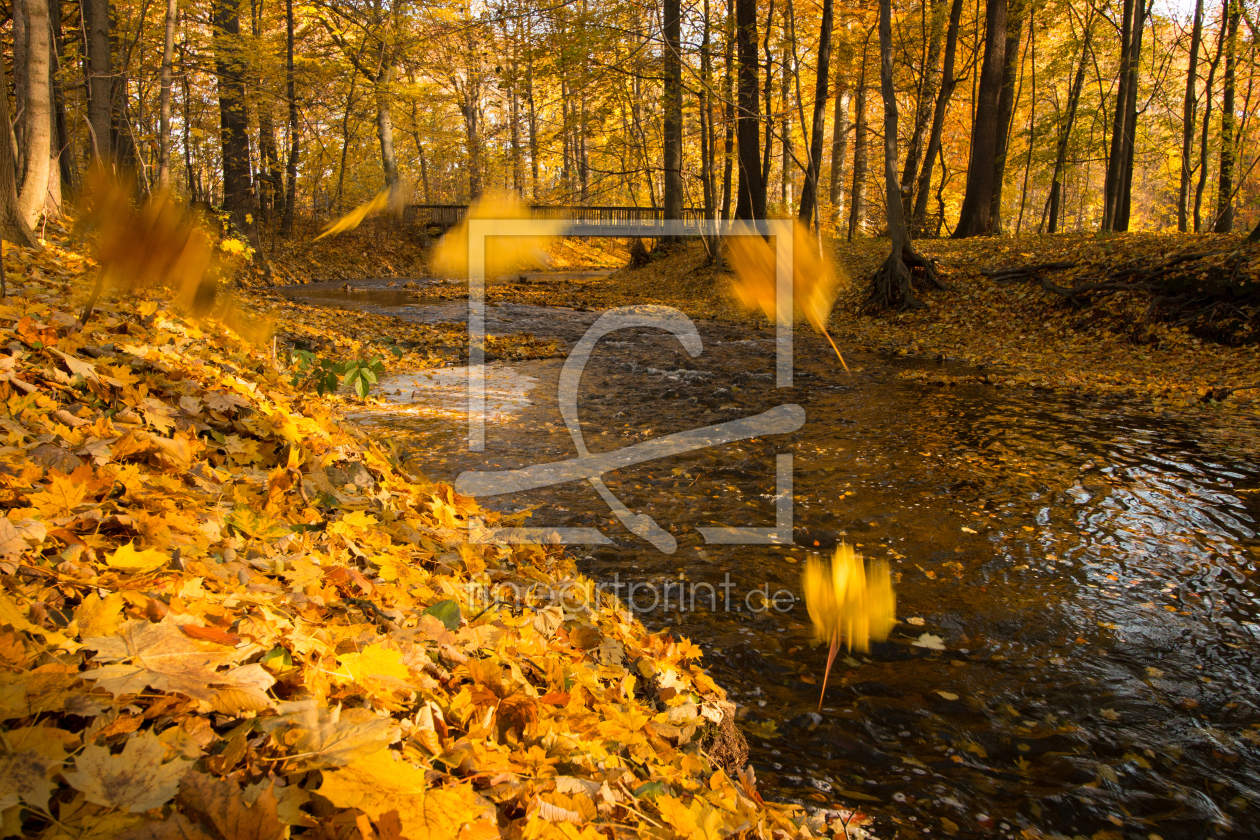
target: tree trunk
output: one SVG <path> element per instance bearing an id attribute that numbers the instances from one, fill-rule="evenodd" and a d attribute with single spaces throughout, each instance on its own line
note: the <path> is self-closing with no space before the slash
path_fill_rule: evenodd
<path id="1" fill-rule="evenodd" d="M 879 0 L 880 81 L 884 118 L 884 176 L 890 246 L 889 257 L 872 278 L 871 299 L 884 307 L 921 308 L 927 306 L 914 295 L 910 265 L 922 268 L 931 282 L 939 286 L 932 265 L 913 250 L 905 219 L 898 175 L 898 109 L 893 77 L 891 17 L 891 0 Z"/>
<path id="2" fill-rule="evenodd" d="M 1211 124 L 1213 100 L 1212 94 L 1216 71 L 1223 53 L 1227 27 L 1223 19 L 1219 28 L 1217 48 L 1209 67 L 1209 72 L 1205 87 L 1204 99 L 1205 105 L 1203 122 L 1201 131 L 1199 155 L 1200 159 L 1198 177 L 1195 190 L 1194 209 L 1194 232 L 1201 233 L 1202 225 L 1201 208 L 1206 183 L 1209 155 L 1208 141 Z"/>
<path id="3" fill-rule="evenodd" d="M 1062 177 L 1066 162 L 1067 151 L 1080 100 L 1090 48 L 1093 19 L 1092 13 L 1085 25 L 1084 38 L 1080 60 L 1069 93 L 1067 112 L 1058 134 L 1050 189 L 1045 212 L 1047 216 L 1047 232 L 1054 235 L 1058 230 L 1063 187 Z"/>
<path id="4" fill-rule="evenodd" d="M 733 3 L 728 3 L 727 25 L 724 31 L 725 40 L 724 49 L 725 76 L 724 83 L 724 154 L 721 211 L 721 220 L 726 221 L 731 218 L 731 207 L 734 158 L 734 145 L 736 121 L 734 83 L 736 72 L 734 57 L 735 36 Z"/>
<path id="5" fill-rule="evenodd" d="M 63 189 L 73 192 L 77 181 L 77 173 L 71 143 L 71 136 L 66 115 L 64 92 L 60 80 L 60 70 L 64 66 L 65 52 L 62 31 L 62 16 L 60 0 L 49 0 L 49 9 L 52 22 L 52 31 L 54 47 L 52 54 L 52 88 L 56 144 L 54 151 L 60 175 L 60 181 Z"/>
<path id="6" fill-rule="evenodd" d="M 757 211 L 757 218 L 766 218 L 766 202 L 768 197 L 773 144 L 773 126 L 774 122 L 772 101 L 773 59 L 770 46 L 773 24 L 775 0 L 770 0 L 763 49 L 765 65 L 765 76 L 763 92 L 764 106 L 764 145 L 761 166 L 761 181 L 764 186 L 761 205 Z"/>
<path id="7" fill-rule="evenodd" d="M 834 0 L 824 0 L 820 30 L 816 79 L 815 98 L 812 116 L 811 134 L 805 181 L 802 189 L 801 202 L 798 218 L 802 223 L 808 226 L 814 218 L 817 201 L 818 183 L 822 159 L 830 64 Z"/>
<path id="8" fill-rule="evenodd" d="M 1234 219 L 1233 198 L 1233 179 L 1236 153 L 1235 136 L 1235 68 L 1237 48 L 1237 34 L 1240 18 L 1240 6 L 1238 0 L 1224 0 L 1223 23 L 1227 28 L 1221 111 L 1221 133 L 1216 216 L 1213 230 L 1217 233 L 1227 233 L 1232 231 Z"/>
<path id="9" fill-rule="evenodd" d="M 837 225 L 844 216 L 844 168 L 847 155 L 848 137 L 850 130 L 848 111 L 852 96 L 848 90 L 838 89 L 836 93 L 833 126 L 829 194 L 833 224 Z"/>
<path id="10" fill-rule="evenodd" d="M 112 98 L 113 82 L 111 26 L 109 0 L 81 0 L 87 44 L 88 110 L 94 157 L 112 166 L 114 158 L 114 147 L 112 141 Z"/>
<path id="11" fill-rule="evenodd" d="M 27 26 L 26 51 L 27 56 L 24 125 L 23 132 L 25 171 L 19 196 L 19 211 L 29 226 L 33 226 L 48 202 L 52 153 L 52 105 L 50 81 L 50 26 L 47 0 L 14 0 L 23 4 Z"/>
<path id="12" fill-rule="evenodd" d="M 1128 231 L 1131 211 L 1132 185 L 1136 141 L 1137 107 L 1141 52 L 1146 19 L 1151 5 L 1143 5 L 1142 0 L 1137 0 L 1134 13 L 1135 17 L 1131 42 L 1131 55 L 1126 104 L 1126 129 L 1122 145 L 1122 164 L 1119 174 L 1119 195 L 1113 229 L 1119 231 Z"/>
<path id="13" fill-rule="evenodd" d="M 170 181 L 170 149 L 171 131 L 170 127 L 173 55 L 178 4 L 178 0 L 167 0 L 164 41 L 160 77 L 159 124 L 157 174 L 158 190 L 168 189 Z"/>
<path id="14" fill-rule="evenodd" d="M 900 189 L 907 208 L 913 207 L 916 178 L 920 164 L 920 158 L 932 115 L 934 103 L 941 80 L 941 71 L 938 67 L 942 42 L 945 31 L 946 9 L 945 0 L 932 0 L 930 11 L 929 43 L 921 84 L 918 92 L 913 129 L 906 153 L 900 184 Z"/>
<path id="15" fill-rule="evenodd" d="M 1030 12 L 1029 17 L 1029 51 L 1031 55 L 1031 86 L 1032 90 L 1028 128 L 1028 140 L 1025 165 L 1025 170 L 1020 195 L 1019 212 L 1015 229 L 1015 235 L 1019 236 L 1022 230 L 1022 224 L 1024 216 L 1033 154 L 1036 143 L 1036 120 L 1038 99 L 1037 92 L 1037 67 L 1035 15 Z"/>
<path id="16" fill-rule="evenodd" d="M 1199 59 L 1202 37 L 1203 11 L 1203 0 L 1196 0 L 1183 108 L 1182 152 L 1178 199 L 1178 231 L 1187 232 L 1189 225 L 1189 200 L 1192 166 L 1192 152 L 1195 134 L 1195 122 L 1197 106 L 1196 87 Z"/>
<path id="17" fill-rule="evenodd" d="M 737 45 L 739 60 L 738 110 L 737 118 L 739 181 L 735 220 L 752 220 L 765 218 L 766 190 L 761 168 L 760 137 L 759 71 L 757 52 L 757 13 L 756 0 L 734 0 L 736 13 Z"/>
<path id="18" fill-rule="evenodd" d="M 531 46 L 527 52 L 526 75 L 526 90 L 528 110 L 529 142 L 531 162 L 531 190 L 532 200 L 537 202 L 539 197 L 540 169 L 536 106 L 535 102 L 533 78 L 533 55 Z"/>
<path id="19" fill-rule="evenodd" d="M 665 0 L 664 7 L 664 89 L 663 126 L 664 216 L 665 220 L 677 220 L 682 218 L 682 85 L 680 24 L 681 0 Z"/>
<path id="20" fill-rule="evenodd" d="M 1010 130 L 1017 97 L 1016 83 L 1020 70 L 1020 49 L 1023 31 L 1022 6 L 1015 8 L 1015 13 L 1008 18 L 1001 92 L 999 96 L 996 146 L 993 164 L 994 168 L 990 231 L 994 235 L 1001 235 L 1004 230 L 1002 203 L 1006 163 L 1008 154 Z M 1008 15 L 1012 11 L 1008 5 Z"/>
<path id="21" fill-rule="evenodd" d="M 295 25 L 292 0 L 286 0 L 286 97 L 288 101 L 289 147 L 286 169 L 286 189 L 285 210 L 281 226 L 281 234 L 287 237 L 292 234 L 296 202 L 297 174 L 300 150 L 300 141 L 299 118 L 295 88 L 294 48 L 295 32 Z"/>
<path id="22" fill-rule="evenodd" d="M 861 235 L 864 231 L 866 220 L 866 210 L 865 203 L 867 184 L 868 160 L 867 137 L 867 103 L 866 50 L 864 49 L 862 67 L 854 110 L 854 145 L 852 183 L 848 231 L 848 240 L 852 241 L 855 235 Z"/>
<path id="23" fill-rule="evenodd" d="M 783 56 L 783 64 L 780 76 L 780 91 L 781 115 L 779 132 L 780 136 L 780 169 L 781 173 L 780 188 L 780 212 L 785 215 L 790 213 L 794 196 L 792 167 L 793 157 L 791 114 L 791 68 L 790 55 L 791 43 L 786 33 L 788 26 L 784 25 L 785 33 L 781 43 L 781 52 Z M 785 16 L 791 9 L 791 0 L 785 2 Z"/>
<path id="24" fill-rule="evenodd" d="M 944 122 L 949 102 L 957 83 L 954 73 L 959 27 L 963 4 L 962 0 L 952 0 L 940 86 L 936 98 L 927 148 L 915 190 L 915 202 L 909 228 L 914 235 L 922 235 L 926 224 L 927 207 L 933 174 L 934 163 L 941 151 Z"/>
<path id="25" fill-rule="evenodd" d="M 1130 130 L 1128 104 L 1132 62 L 1133 22 L 1136 8 L 1140 6 L 1141 0 L 1123 0 L 1120 40 L 1120 63 L 1118 75 L 1116 99 L 1113 112 L 1113 125 L 1104 184 L 1104 213 L 1101 228 L 1104 232 L 1116 230 L 1120 208 L 1125 154 L 1125 137 Z"/>
<path id="26" fill-rule="evenodd" d="M 714 123 L 712 114 L 711 91 L 712 87 L 711 44 L 711 14 L 709 0 L 704 0 L 700 54 L 700 89 L 698 98 L 701 144 L 701 177 L 705 219 L 712 220 L 716 214 L 716 202 L 714 176 L 715 165 Z"/>
<path id="27" fill-rule="evenodd" d="M 262 259 L 254 218 L 256 209 L 249 154 L 249 123 L 246 112 L 245 65 L 240 38 L 239 15 L 240 0 L 217 0 L 213 9 L 215 42 L 214 47 L 220 111 L 223 178 L 223 207 L 229 213 L 233 226 L 248 238 L 257 259 Z"/>
<path id="28" fill-rule="evenodd" d="M 1000 119 L 999 104 L 1002 92 L 1005 67 L 1007 0 L 986 0 L 986 23 L 985 46 L 972 132 L 971 153 L 964 199 L 953 238 L 990 235 L 994 232 L 992 213 L 996 187 L 994 180 Z"/>
<path id="29" fill-rule="evenodd" d="M 6 136 L 0 144 L 0 238 L 25 247 L 38 247 L 39 243 L 19 209 L 16 182 L 16 172 L 12 145 Z M 11 123 L 8 111 L 9 103 L 7 94 L 8 84 L 4 61 L 0 61 L 0 91 L 5 94 L 0 96 L 0 126 L 8 127 Z M 3 268 L 0 264 L 0 278 L 3 278 Z"/>

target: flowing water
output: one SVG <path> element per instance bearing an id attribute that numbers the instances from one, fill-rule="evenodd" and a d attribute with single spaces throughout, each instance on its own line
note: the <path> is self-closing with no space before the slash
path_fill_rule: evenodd
<path id="1" fill-rule="evenodd" d="M 880 838 L 1068 835 L 1096 839 L 1260 836 L 1260 593 L 1255 574 L 1260 556 L 1260 470 L 1251 445 L 1260 430 L 1237 424 L 1230 435 L 1159 418 L 1138 405 L 976 385 L 943 388 L 897 378 L 904 367 L 964 368 L 849 352 L 850 377 L 815 336 L 797 333 L 794 387 L 774 388 L 774 334 L 751 327 L 700 323 L 704 352 L 692 358 L 673 336 L 644 327 L 617 332 L 601 341 L 582 378 L 579 406 L 584 445 L 602 452 L 796 403 L 807 418 L 799 431 L 727 443 L 605 474 L 607 488 L 633 512 L 650 515 L 677 539 L 677 551 L 666 555 L 626 530 L 585 480 L 483 501 L 502 510 L 536 507 L 527 525 L 598 527 L 611 543 L 572 547 L 584 572 L 630 596 L 647 626 L 690 638 L 704 649 L 710 672 L 737 703 L 763 794 L 817 808 L 856 807 L 873 817 Z M 562 359 L 488 366 L 485 452 L 468 452 L 462 369 L 396 376 L 381 383 L 394 405 L 362 416 L 414 451 L 434 479 L 453 480 L 463 471 L 507 469 L 573 458 L 577 449 L 557 410 L 556 387 Z M 841 538 L 892 562 L 901 624 L 867 655 L 840 653 L 820 713 L 816 712 L 827 650 L 814 646 L 804 603 L 795 602 L 802 563 L 810 552 L 827 552 Z M 697 527 L 775 525 L 775 455 L 793 454 L 794 546 L 707 546 Z M 464 306 L 400 296 L 379 282 L 348 293 L 333 285 L 296 288 L 291 294 L 308 302 L 373 309 L 417 320 L 459 320 Z M 488 307 L 491 333 L 523 330 L 572 345 L 598 313 L 508 305 Z"/>

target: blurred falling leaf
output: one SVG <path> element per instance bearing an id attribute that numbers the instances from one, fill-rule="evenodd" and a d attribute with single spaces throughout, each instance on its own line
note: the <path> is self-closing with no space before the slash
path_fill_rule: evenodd
<path id="1" fill-rule="evenodd" d="M 469 245 L 469 220 L 491 220 L 504 222 L 503 233 L 510 231 L 510 222 L 514 220 L 527 220 L 532 218 L 531 209 L 509 194 L 488 194 L 469 207 L 464 220 L 445 234 L 434 249 L 433 266 L 437 272 L 453 277 L 467 277 L 469 273 L 468 251 Z M 522 236 L 496 235 L 485 244 L 485 276 L 490 277 L 541 265 L 545 258 L 545 249 L 551 240 L 562 233 L 567 224 L 563 219 L 550 219 L 544 226 L 546 230 L 542 235 Z"/>
<path id="2" fill-rule="evenodd" d="M 818 640 L 830 642 L 819 705 L 820 710 L 830 670 L 842 641 L 850 651 L 868 652 L 871 639 L 883 641 L 896 623 L 895 614 L 895 596 L 887 563 L 882 561 L 873 562 L 868 574 L 863 558 L 843 541 L 837 548 L 829 564 L 811 556 L 807 562 L 803 575 L 803 587 L 807 608 Z"/>
<path id="3" fill-rule="evenodd" d="M 368 218 L 388 210 L 400 212 L 407 199 L 407 190 L 400 184 L 380 191 L 371 199 L 355 208 L 332 223 L 312 241 L 317 241 L 325 237 L 354 229 Z"/>
<path id="4" fill-rule="evenodd" d="M 213 250 L 210 237 L 186 203 L 167 191 L 156 192 L 137 208 L 133 199 L 133 180 L 116 176 L 97 165 L 86 178 L 85 203 L 87 207 L 76 226 L 80 233 L 95 232 L 94 255 L 99 268 L 92 295 L 81 314 L 80 323 L 86 324 L 102 291 L 111 285 L 131 291 L 157 287 L 174 289 L 176 306 L 199 316 L 209 313 L 215 306 L 218 296 L 218 282 L 208 273 L 212 266 Z"/>
<path id="5" fill-rule="evenodd" d="M 819 252 L 817 241 L 805 226 L 795 222 L 793 229 L 792 278 L 793 306 L 804 315 L 814 330 L 825 336 L 847 372 L 847 365 L 826 327 L 839 287 L 840 273 Z M 760 236 L 731 236 L 727 240 L 736 277 L 732 284 L 732 292 L 736 300 L 748 311 L 761 310 L 772 323 L 777 321 L 776 255 L 768 242 Z"/>

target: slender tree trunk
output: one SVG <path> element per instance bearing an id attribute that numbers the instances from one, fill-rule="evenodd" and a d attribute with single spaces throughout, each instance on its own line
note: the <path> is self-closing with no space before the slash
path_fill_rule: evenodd
<path id="1" fill-rule="evenodd" d="M 1122 220 L 1125 215 L 1128 149 L 1128 142 L 1133 133 L 1136 114 L 1130 108 L 1130 101 L 1136 102 L 1135 75 L 1135 63 L 1140 56 L 1140 36 L 1143 23 L 1143 0 L 1125 0 L 1122 9 L 1120 59 L 1116 99 L 1113 114 L 1113 124 L 1104 185 L 1104 214 L 1101 229 L 1105 231 L 1123 231 L 1128 225 Z"/>
<path id="2" fill-rule="evenodd" d="M 918 92 L 913 129 L 906 153 L 900 184 L 900 188 L 907 209 L 914 207 L 915 186 L 924 144 L 932 117 L 933 107 L 941 81 L 942 72 L 938 65 L 945 28 L 947 9 L 945 0 L 931 0 L 928 49 L 921 84 Z"/>
<path id="3" fill-rule="evenodd" d="M 157 183 L 160 190 L 168 189 L 170 184 L 171 110 L 173 54 L 178 8 L 178 0 L 167 0 L 163 52 L 160 75 L 159 124 L 158 140 Z"/>
<path id="4" fill-rule="evenodd" d="M 1006 165 L 1009 147 L 1010 130 L 1017 97 L 1017 78 L 1020 73 L 1020 51 L 1023 29 L 1023 3 L 1012 9 L 1008 3 L 1008 13 L 1015 12 L 1008 19 L 1005 46 L 1005 62 L 1002 75 L 1002 88 L 999 96 L 997 126 L 998 133 L 993 164 L 994 171 L 993 178 L 992 207 L 990 217 L 990 232 L 994 235 L 1001 235 L 1004 231 L 1002 203 Z"/>
<path id="5" fill-rule="evenodd" d="M 1189 225 L 1189 197 L 1193 164 L 1192 153 L 1195 135 L 1195 122 L 1197 107 L 1196 88 L 1199 58 L 1202 38 L 1203 12 L 1203 0 L 1196 0 L 1187 71 L 1183 111 L 1182 154 L 1178 198 L 1178 228 L 1180 232 L 1187 232 Z"/>
<path id="6" fill-rule="evenodd" d="M 986 24 L 985 47 L 972 132 L 971 153 L 964 199 L 953 238 L 989 235 L 994 233 L 992 213 L 994 197 L 997 188 L 994 179 L 1000 129 L 1000 102 L 1005 71 L 1007 0 L 986 0 Z"/>
<path id="7" fill-rule="evenodd" d="M 912 285 L 911 266 L 922 268 L 929 282 L 939 287 L 940 283 L 930 262 L 925 260 L 914 251 L 905 219 L 898 175 L 898 108 L 893 76 L 891 17 L 891 0 L 879 0 L 880 82 L 884 119 L 884 178 L 890 245 L 889 257 L 872 278 L 871 299 L 886 307 L 922 308 L 927 305 L 914 296 Z"/>
<path id="8" fill-rule="evenodd" d="M 1217 206 L 1213 230 L 1217 233 L 1227 233 L 1232 231 L 1234 219 L 1233 196 L 1234 187 L 1233 181 L 1236 153 L 1235 124 L 1235 69 L 1237 49 L 1237 35 L 1240 18 L 1240 6 L 1238 0 L 1224 0 L 1223 23 L 1227 28 L 1221 111 L 1221 140 L 1217 195 Z"/>
<path id="9" fill-rule="evenodd" d="M 288 103 L 289 145 L 286 173 L 286 189 L 285 210 L 281 226 L 281 234 L 287 237 L 292 234 L 296 204 L 296 194 L 300 148 L 299 116 L 296 97 L 294 56 L 295 26 L 293 7 L 293 0 L 286 0 L 286 96 Z"/>
<path id="10" fill-rule="evenodd" d="M 1065 118 L 1059 129 L 1056 144 L 1056 153 L 1053 168 L 1050 189 L 1045 212 L 1047 217 L 1047 232 L 1053 234 L 1058 231 L 1063 187 L 1062 178 L 1066 162 L 1067 151 L 1077 112 L 1084 81 L 1092 34 L 1093 14 L 1085 24 L 1081 55 L 1069 93 Z"/>
<path id="11" fill-rule="evenodd" d="M 765 108 L 764 117 L 764 145 L 761 166 L 761 180 L 764 186 L 761 205 L 758 209 L 757 218 L 766 218 L 766 201 L 768 197 L 772 156 L 774 119 L 772 101 L 773 59 L 770 46 L 773 24 L 775 0 L 770 0 L 763 49 L 765 64 L 765 76 L 763 94 Z"/>
<path id="12" fill-rule="evenodd" d="M 526 74 L 526 89 L 528 112 L 529 141 L 531 164 L 531 195 L 534 202 L 539 201 L 540 167 L 536 109 L 533 78 L 533 54 L 531 46 L 527 51 Z"/>
<path id="13" fill-rule="evenodd" d="M 733 0 L 736 11 L 737 45 L 739 60 L 738 110 L 737 123 L 739 166 L 739 183 L 735 219 L 741 220 L 765 219 L 765 181 L 762 176 L 760 142 L 759 71 L 757 53 L 757 13 L 756 0 Z"/>
<path id="14" fill-rule="evenodd" d="M 19 210 L 16 179 L 16 171 L 12 145 L 6 136 L 0 144 L 0 239 L 26 247 L 38 247 L 39 244 L 24 216 Z M 0 91 L 5 94 L 0 96 L 0 126 L 7 128 L 11 123 L 9 112 L 8 83 L 4 60 L 0 62 Z M 0 282 L 3 282 L 3 267 L 0 263 Z"/>
<path id="15" fill-rule="evenodd" d="M 48 204 L 50 176 L 53 150 L 52 143 L 52 105 L 50 81 L 50 26 L 47 0 L 14 0 L 23 4 L 27 28 L 25 112 L 23 118 L 25 129 L 23 133 L 25 170 L 19 197 L 19 211 L 29 226 L 33 226 Z"/>
<path id="16" fill-rule="evenodd" d="M 959 28 L 963 4 L 962 0 L 953 0 L 950 10 L 941 80 L 934 107 L 927 148 L 916 185 L 914 207 L 909 227 L 913 234 L 922 236 L 926 223 L 927 207 L 933 174 L 934 163 L 941 151 L 944 122 L 949 102 L 957 83 L 954 73 Z"/>
<path id="17" fill-rule="evenodd" d="M 1120 231 L 1128 231 L 1131 214 L 1132 184 L 1136 143 L 1136 130 L 1138 113 L 1137 102 L 1142 44 L 1146 19 L 1150 10 L 1150 5 L 1143 5 L 1142 0 L 1137 0 L 1134 11 L 1135 17 L 1131 45 L 1130 75 L 1126 101 L 1126 128 L 1122 146 L 1122 166 L 1120 170 L 1119 194 L 1114 229 Z"/>
<path id="18" fill-rule="evenodd" d="M 838 89 L 836 93 L 833 123 L 833 135 L 831 153 L 830 184 L 829 194 L 833 224 L 838 226 L 841 219 L 845 218 L 844 195 L 844 169 L 847 156 L 848 138 L 851 128 L 848 117 L 848 110 L 853 96 L 848 90 Z"/>
<path id="19" fill-rule="evenodd" d="M 724 82 L 724 154 L 721 211 L 721 220 L 726 221 L 731 218 L 731 206 L 734 160 L 734 146 L 736 119 L 735 102 L 735 77 L 737 73 L 734 59 L 735 31 L 734 26 L 735 14 L 732 0 L 728 3 L 724 50 L 725 77 Z"/>
<path id="20" fill-rule="evenodd" d="M 1028 126 L 1028 140 L 1024 175 L 1020 195 L 1019 213 L 1014 234 L 1018 237 L 1022 230 L 1022 223 L 1024 218 L 1031 164 L 1036 137 L 1036 119 L 1038 99 L 1037 92 L 1037 77 L 1036 38 L 1035 15 L 1030 12 L 1029 16 L 1029 47 L 1031 54 L 1031 79 L 1032 93 Z"/>
<path id="21" fill-rule="evenodd" d="M 239 18 L 240 0 L 217 0 L 214 7 L 215 57 L 219 94 L 223 175 L 223 207 L 230 215 L 233 226 L 248 238 L 258 260 L 262 258 L 254 218 L 256 207 L 249 155 L 249 124 L 246 112 L 245 65 L 240 37 Z"/>
<path id="22" fill-rule="evenodd" d="M 705 218 L 714 219 L 716 214 L 716 202 L 714 176 L 715 172 L 714 123 L 712 113 L 711 93 L 712 87 L 711 45 L 711 13 L 709 0 L 703 0 L 702 38 L 700 52 L 700 89 L 698 99 L 699 118 L 701 141 L 701 176 Z"/>
<path id="23" fill-rule="evenodd" d="M 854 110 L 854 146 L 852 180 L 848 233 L 848 240 L 852 241 L 855 235 L 861 235 L 865 232 L 866 216 L 866 197 L 868 165 L 867 130 L 867 104 L 866 51 L 864 47 L 862 70 L 860 75 Z"/>
<path id="24" fill-rule="evenodd" d="M 1219 28 L 1217 48 L 1209 66 L 1209 72 L 1205 87 L 1204 98 L 1204 117 L 1201 131 L 1199 155 L 1200 159 L 1198 177 L 1195 190 L 1194 207 L 1194 232 L 1199 233 L 1202 229 L 1202 202 L 1208 173 L 1209 147 L 1208 141 L 1211 124 L 1213 105 L 1212 94 L 1216 71 L 1224 51 L 1227 27 L 1223 19 Z"/>
<path id="25" fill-rule="evenodd" d="M 114 149 L 112 142 L 112 95 L 113 83 L 111 26 L 109 0 L 81 0 L 84 23 L 86 29 L 89 125 L 91 129 L 94 157 L 113 165 Z"/>
<path id="26" fill-rule="evenodd" d="M 383 42 L 380 66 L 375 81 L 375 93 L 377 109 L 377 134 L 381 152 L 382 164 L 387 189 L 393 189 L 398 186 L 400 179 L 395 151 L 392 121 L 392 98 L 390 87 L 394 71 L 393 61 L 386 53 L 386 47 Z"/>
<path id="27" fill-rule="evenodd" d="M 791 64 L 789 51 L 791 47 L 786 32 L 788 28 L 785 24 L 785 32 L 781 43 L 783 59 L 782 73 L 780 75 L 780 92 L 781 114 L 779 131 L 781 136 L 780 153 L 780 168 L 781 172 L 780 191 L 780 199 L 781 213 L 785 214 L 790 213 L 792 203 L 794 199 L 792 161 L 793 157 L 791 111 Z M 791 0 L 785 2 L 785 17 L 791 8 Z"/>
<path id="28" fill-rule="evenodd" d="M 814 105 L 813 109 L 808 162 L 798 218 L 804 224 L 809 225 L 815 216 L 817 200 L 819 175 L 822 161 L 829 76 L 834 9 L 834 0 L 824 0 L 820 29 Z M 834 156 L 833 152 L 833 173 L 834 169 Z"/>
<path id="29" fill-rule="evenodd" d="M 665 89 L 663 135 L 664 205 L 664 219 L 677 220 L 682 218 L 682 93 L 680 0 L 664 0 L 664 55 Z"/>
<path id="30" fill-rule="evenodd" d="M 60 71 L 65 65 L 65 53 L 62 29 L 62 14 L 60 0 L 49 0 L 49 11 L 52 21 L 52 31 L 54 48 L 52 52 L 52 78 L 51 85 L 53 96 L 55 132 L 56 138 L 55 155 L 60 175 L 60 181 L 64 189 L 74 192 L 77 182 L 77 170 L 71 143 L 72 139 L 66 114 L 65 97 L 60 78 Z"/>

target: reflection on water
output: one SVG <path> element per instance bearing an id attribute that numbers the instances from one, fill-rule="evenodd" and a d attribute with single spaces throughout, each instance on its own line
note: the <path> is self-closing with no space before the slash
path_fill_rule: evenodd
<path id="1" fill-rule="evenodd" d="M 800 432 L 726 444 L 606 474 L 607 487 L 632 511 L 649 514 L 678 539 L 677 553 L 664 555 L 626 532 L 587 483 L 578 482 L 487 500 L 509 510 L 539 504 L 530 525 L 598 527 L 618 544 L 575 548 L 589 575 L 629 582 L 730 585 L 730 610 L 680 609 L 678 599 L 642 614 L 647 625 L 688 636 L 704 646 L 712 672 L 738 702 L 758 775 L 769 794 L 823 808 L 846 802 L 877 816 L 879 837 L 1079 835 L 1094 838 L 1252 837 L 1260 833 L 1260 698 L 1257 694 L 1260 593 L 1256 586 L 1260 468 L 1231 444 L 1207 443 L 1200 430 L 1152 417 L 1139 408 L 973 386 L 944 389 L 897 379 L 895 363 L 853 352 L 854 377 L 833 368 L 824 344 L 798 334 L 796 388 L 773 389 L 773 346 L 765 332 L 701 324 L 705 352 L 692 360 L 671 338 L 649 330 L 629 330 L 602 343 L 584 377 L 579 408 L 586 444 L 596 453 L 798 402 L 808 418 Z M 814 649 L 804 606 L 760 611 L 754 589 L 798 591 L 801 561 L 842 537 L 891 562 L 898 580 L 899 627 L 869 655 L 838 659 L 821 716 L 814 713 L 826 650 Z M 464 469 L 511 469 L 575 456 L 554 402 L 559 359 L 502 367 L 506 383 L 537 379 L 528 399 L 499 414 L 482 454 L 464 450 L 464 428 L 444 416 L 375 414 L 373 421 L 419 452 L 435 478 L 451 480 Z M 795 546 L 705 546 L 697 527 L 774 524 L 774 463 L 780 452 L 794 452 Z M 444 412 L 458 401 L 458 372 L 422 393 Z M 1260 440 L 1260 430 L 1240 425 L 1236 435 Z"/>

